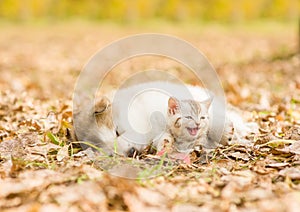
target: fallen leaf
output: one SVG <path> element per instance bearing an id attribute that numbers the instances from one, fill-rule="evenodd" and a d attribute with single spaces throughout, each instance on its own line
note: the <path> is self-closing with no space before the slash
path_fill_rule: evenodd
<path id="1" fill-rule="evenodd" d="M 291 167 L 290 168 L 286 168 L 280 171 L 279 174 L 281 176 L 287 177 L 293 180 L 300 180 L 300 170 L 299 168 Z"/>
<path id="2" fill-rule="evenodd" d="M 278 140 L 273 140 L 261 145 L 259 145 L 260 147 L 267 146 L 275 148 L 274 147 L 284 146 L 286 144 L 292 144 L 296 142 L 296 140 L 290 140 L 280 139 L 276 139 Z"/>
<path id="3" fill-rule="evenodd" d="M 266 167 L 276 168 L 280 168 L 285 167 L 290 165 L 290 163 L 274 163 L 270 164 L 266 164 Z"/>
<path id="4" fill-rule="evenodd" d="M 291 145 L 289 147 L 290 152 L 294 153 L 295 154 L 300 154 L 300 140 L 297 141 Z"/>
<path id="5" fill-rule="evenodd" d="M 271 189 L 255 188 L 250 190 L 249 190 L 244 193 L 244 198 L 248 201 L 255 201 L 265 199 L 270 199 L 276 196 L 273 194 Z"/>
<path id="6" fill-rule="evenodd" d="M 300 207 L 300 193 L 298 191 L 294 191 L 294 192 L 289 193 L 284 196 L 282 201 L 283 205 L 284 203 L 286 207 L 288 210 L 286 211 L 294 212 L 298 212 Z"/>
<path id="7" fill-rule="evenodd" d="M 59 162 L 63 160 L 64 159 L 69 157 L 68 148 L 69 150 L 69 145 L 66 145 L 64 146 L 58 150 L 56 157 L 57 161 L 59 161 Z"/>
<path id="8" fill-rule="evenodd" d="M 236 159 L 240 159 L 245 161 L 249 161 L 250 160 L 249 156 L 245 153 L 237 152 L 232 152 L 228 154 L 230 156 Z"/>

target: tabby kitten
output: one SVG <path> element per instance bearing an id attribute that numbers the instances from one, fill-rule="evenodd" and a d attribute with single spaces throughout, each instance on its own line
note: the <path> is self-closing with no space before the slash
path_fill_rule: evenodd
<path id="1" fill-rule="evenodd" d="M 209 100 L 202 102 L 198 102 L 194 100 L 182 100 L 180 101 L 173 97 L 170 97 L 168 101 L 168 116 L 167 114 L 168 127 L 167 129 L 171 136 L 174 140 L 174 146 L 178 152 L 188 152 L 192 150 L 196 144 L 196 140 L 206 139 L 208 135 L 209 125 L 209 116 L 208 112 L 211 101 Z M 160 150 L 161 145 L 162 144 L 158 145 L 158 150 Z"/>
<path id="2" fill-rule="evenodd" d="M 174 97 L 170 97 L 168 101 L 168 113 L 167 117 L 168 123 L 167 133 L 162 135 L 155 144 L 159 153 L 163 148 L 170 148 L 170 144 L 173 148 L 168 152 L 173 152 L 188 153 L 194 150 L 197 145 L 202 145 L 206 147 L 206 148 L 215 147 L 213 139 L 216 130 L 212 128 L 210 120 L 210 106 L 212 102 L 212 98 L 205 101 L 185 100 L 178 100 Z M 232 139 L 234 132 L 233 122 L 227 118 L 225 121 L 225 127 L 221 139 L 220 143 L 225 144 Z"/>

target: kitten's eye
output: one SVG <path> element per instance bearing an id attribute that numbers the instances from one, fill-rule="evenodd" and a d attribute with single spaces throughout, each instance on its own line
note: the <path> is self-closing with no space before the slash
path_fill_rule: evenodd
<path id="1" fill-rule="evenodd" d="M 201 116 L 200 119 L 202 120 L 207 118 L 205 116 Z"/>
<path id="2" fill-rule="evenodd" d="M 186 116 L 185 118 L 190 119 L 194 119 L 190 116 Z"/>

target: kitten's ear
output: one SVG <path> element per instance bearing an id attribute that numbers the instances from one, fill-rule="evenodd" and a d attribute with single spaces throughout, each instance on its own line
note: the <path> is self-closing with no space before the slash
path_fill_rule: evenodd
<path id="1" fill-rule="evenodd" d="M 170 97 L 168 101 L 168 113 L 173 115 L 177 113 L 179 110 L 179 102 L 176 98 L 172 97 Z"/>
<path id="2" fill-rule="evenodd" d="M 110 100 L 106 97 L 105 96 L 101 97 L 98 101 L 97 99 L 94 109 L 94 114 L 98 115 L 99 114 L 103 113 L 104 112 L 108 109 L 110 105 Z"/>
<path id="3" fill-rule="evenodd" d="M 210 98 L 200 103 L 202 104 L 206 107 L 205 108 L 209 109 L 210 106 L 212 102 L 213 98 Z"/>

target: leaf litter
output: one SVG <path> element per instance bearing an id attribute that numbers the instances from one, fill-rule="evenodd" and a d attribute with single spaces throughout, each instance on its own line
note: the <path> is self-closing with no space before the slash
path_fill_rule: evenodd
<path id="1" fill-rule="evenodd" d="M 193 152 L 190 156 L 191 160 L 189 164 L 174 162 L 159 167 L 168 167 L 163 174 L 146 180 L 132 180 L 116 177 L 103 170 L 103 162 L 99 165 L 91 148 L 82 150 L 79 144 L 72 141 L 72 114 L 71 93 L 82 64 L 74 61 L 84 61 L 108 40 L 111 32 L 97 31 L 82 39 L 78 29 L 67 29 L 73 32 L 70 39 L 62 33 L 58 38 L 52 30 L 45 33 L 35 30 L 28 34 L 21 35 L 11 28 L 10 34 L 15 34 L 18 43 L 24 50 L 28 49 L 30 58 L 21 52 L 17 53 L 15 46 L 8 47 L 5 43 L 5 39 L 0 40 L 0 48 L 7 48 L 0 62 L 0 211 L 9 211 L 173 211 L 297 211 L 300 207 L 300 83 L 299 73 L 300 63 L 299 55 L 294 54 L 296 40 L 283 32 L 279 35 L 260 34 L 251 36 L 241 34 L 232 34 L 232 40 L 220 34 L 218 39 L 212 41 L 209 34 L 203 33 L 201 41 L 187 33 L 181 36 L 192 38 L 199 48 L 203 49 L 216 67 L 223 85 L 229 102 L 241 109 L 248 120 L 258 123 L 260 132 L 249 136 L 250 144 L 235 144 L 219 147 L 211 152 L 205 152 L 201 149 Z M 141 68 L 145 68 L 146 60 L 142 60 L 135 63 L 131 62 L 107 76 L 107 85 L 118 84 L 117 71 L 122 70 L 121 78 Z M 184 70 L 177 64 L 169 63 L 162 59 L 157 68 L 166 68 L 189 83 L 196 83 L 191 75 L 181 75 Z M 252 44 L 257 40 L 264 43 L 264 47 L 259 54 Z M 278 51 L 283 45 L 293 53 L 286 56 Z M 43 55 L 39 54 L 46 47 L 49 39 L 54 46 Z M 118 171 L 126 171 L 130 177 L 134 170 L 113 166 Z M 229 43 L 233 44 L 229 55 L 224 54 L 224 47 Z M 87 52 L 78 47 L 71 48 L 75 42 L 87 47 Z M 244 55 L 237 53 L 243 40 L 245 50 Z M 98 35 L 103 36 L 102 43 L 97 43 Z M 154 161 L 155 156 L 144 156 Z M 28 45 L 23 45 L 24 41 L 30 43 L 30 51 Z M 53 69 L 61 74 L 53 74 Z M 24 72 L 33 77 L 28 78 Z M 161 161 L 157 159 L 156 166 Z"/>

